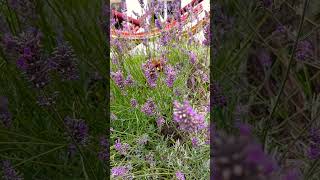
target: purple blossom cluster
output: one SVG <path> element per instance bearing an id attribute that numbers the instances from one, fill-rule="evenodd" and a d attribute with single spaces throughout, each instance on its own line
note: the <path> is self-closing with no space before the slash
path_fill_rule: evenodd
<path id="1" fill-rule="evenodd" d="M 134 83 L 133 77 L 129 74 L 126 79 L 125 79 L 122 71 L 120 70 L 119 70 L 115 72 L 111 72 L 111 77 L 117 86 L 122 90 L 124 90 L 125 87 L 129 87 L 133 85 Z"/>
<path id="2" fill-rule="evenodd" d="M 173 118 L 176 123 L 177 123 L 180 130 L 188 132 L 197 132 L 200 130 L 204 129 L 206 126 L 205 122 L 204 117 L 203 115 L 197 113 L 192 107 L 188 101 L 184 101 L 184 103 L 182 104 L 177 101 L 174 101 L 174 105 L 173 110 L 174 110 L 173 114 Z"/>
<path id="3" fill-rule="evenodd" d="M 145 103 L 141 108 L 141 112 L 142 112 L 148 116 L 150 116 L 155 115 L 157 106 L 156 105 L 152 99 L 148 99 Z"/>
<path id="4" fill-rule="evenodd" d="M 116 177 L 121 177 L 127 175 L 129 173 L 129 169 L 125 166 L 116 166 L 118 167 L 113 167 L 111 170 L 112 176 L 118 178 Z"/>
<path id="5" fill-rule="evenodd" d="M 131 99 L 130 101 L 131 107 L 136 108 L 138 105 L 138 101 L 135 99 Z"/>
<path id="6" fill-rule="evenodd" d="M 184 175 L 181 171 L 177 171 L 176 174 L 176 178 L 179 180 L 185 180 L 185 176 Z"/>
<path id="7" fill-rule="evenodd" d="M 206 46 L 210 46 L 210 23 L 209 23 L 206 25 L 205 26 L 203 30 L 204 32 L 204 39 L 202 43 L 202 44 Z"/>
<path id="8" fill-rule="evenodd" d="M 162 29 L 162 24 L 160 20 L 158 19 L 156 19 L 155 22 L 155 24 L 158 29 Z"/>
<path id="9" fill-rule="evenodd" d="M 212 145 L 213 151 L 213 155 L 212 159 L 214 163 L 214 179 L 253 179 L 257 180 L 270 179 L 273 173 L 277 171 L 277 165 L 271 158 L 271 157 L 264 152 L 261 145 L 254 141 L 251 136 L 241 136 L 227 135 L 223 133 L 218 133 L 214 139 L 214 143 Z"/>
<path id="10" fill-rule="evenodd" d="M 144 75 L 146 78 L 147 82 L 149 85 L 149 86 L 153 88 L 157 86 L 157 80 L 159 76 L 159 73 L 154 69 L 151 59 L 149 59 L 146 63 L 142 64 L 142 70 L 144 74 Z"/>
<path id="11" fill-rule="evenodd" d="M 10 111 L 9 110 L 9 106 L 8 108 L 9 103 L 8 98 L 4 96 L 0 96 L 0 120 L 3 125 L 7 128 L 11 127 L 12 121 L 12 115 Z"/>
<path id="12" fill-rule="evenodd" d="M 1 164 L 2 171 L 3 173 L 2 178 L 5 180 L 22 180 L 24 179 L 20 174 L 19 176 L 19 172 L 14 169 L 10 161 L 8 160 L 3 160 Z"/>
<path id="13" fill-rule="evenodd" d="M 125 80 L 124 84 L 129 87 L 133 85 L 134 85 L 134 80 L 132 76 L 132 75 L 129 74 Z"/>
<path id="14" fill-rule="evenodd" d="M 126 155 L 128 150 L 129 150 L 130 146 L 130 145 L 126 143 L 122 144 L 120 141 L 120 139 L 118 139 L 115 141 L 115 145 L 114 146 L 117 151 L 122 155 Z"/>
<path id="15" fill-rule="evenodd" d="M 318 129 L 313 128 L 310 132 L 310 136 L 311 142 L 309 146 L 309 151 L 308 153 L 310 158 L 312 159 L 316 159 L 320 158 L 320 129 Z"/>
<path id="16" fill-rule="evenodd" d="M 189 55 L 189 59 L 191 64 L 195 64 L 197 59 L 196 54 L 195 56 L 195 52 L 194 54 L 191 50 L 188 54 Z"/>
<path id="17" fill-rule="evenodd" d="M 77 60 L 74 52 L 71 46 L 67 43 L 62 43 L 58 46 L 57 46 L 51 54 L 50 58 L 50 64 L 51 68 L 59 73 L 63 81 L 64 80 L 75 80 L 79 79 L 79 71 L 77 68 Z"/>
<path id="18" fill-rule="evenodd" d="M 67 134 L 70 138 L 70 135 L 74 142 L 72 141 L 69 145 L 69 152 L 71 155 L 71 156 L 75 153 L 76 149 L 76 145 L 74 143 L 81 145 L 86 145 L 87 141 L 88 141 L 89 135 L 88 133 L 89 129 L 87 125 L 84 120 L 78 119 L 73 119 L 68 116 L 64 118 L 64 123 L 66 128 Z"/>
<path id="19" fill-rule="evenodd" d="M 193 148 L 194 147 L 198 147 L 199 145 L 199 139 L 196 137 L 192 137 L 191 140 Z"/>
<path id="20" fill-rule="evenodd" d="M 125 82 L 122 71 L 120 70 L 119 70 L 115 72 L 111 72 L 111 77 L 118 87 L 123 90 L 125 86 Z"/>
<path id="21" fill-rule="evenodd" d="M 41 38 L 41 34 L 38 30 L 34 29 L 29 29 L 29 30 L 20 34 L 16 37 L 9 34 L 6 34 L 3 38 L 2 44 L 3 44 L 5 51 L 9 57 L 17 59 L 17 64 L 18 68 L 22 71 L 28 80 L 33 84 L 35 88 L 41 89 L 45 87 L 49 82 L 50 78 L 49 79 L 49 74 L 50 68 L 49 68 L 47 59 L 42 55 L 41 45 L 40 42 Z"/>
<path id="22" fill-rule="evenodd" d="M 55 48 L 49 58 L 44 54 L 42 45 L 41 44 L 41 40 L 42 34 L 38 30 L 33 28 L 29 28 L 26 32 L 23 32 L 17 36 L 13 36 L 9 34 L 5 35 L 2 40 L 2 44 L 7 56 L 11 59 L 17 60 L 16 61 L 17 66 L 31 83 L 32 83 L 34 87 L 38 89 L 42 89 L 49 84 L 50 80 L 50 72 L 57 71 L 61 76 L 63 80 L 73 80 L 78 79 L 78 71 L 76 65 L 76 58 L 71 46 L 66 43 L 62 44 Z"/>
<path id="23" fill-rule="evenodd" d="M 111 39 L 110 44 L 111 46 L 116 48 L 116 51 L 120 54 L 122 54 L 124 50 L 124 48 L 120 41 L 117 39 Z"/>
<path id="24" fill-rule="evenodd" d="M 313 47 L 311 43 L 312 42 L 310 42 L 306 40 L 298 42 L 296 53 L 295 55 L 298 60 L 304 61 L 309 59 L 312 58 L 313 54 Z"/>
<path id="25" fill-rule="evenodd" d="M 164 118 L 161 116 L 162 117 L 158 117 L 156 121 L 157 127 L 160 128 L 162 127 L 165 122 Z"/>
<path id="26" fill-rule="evenodd" d="M 210 40 L 211 36 L 210 31 L 210 22 L 206 25 L 205 25 L 203 29 L 204 39 L 202 42 L 202 44 L 206 46 L 210 46 Z M 210 18 L 209 17 L 209 13 L 208 12 L 204 12 L 206 13 L 206 17 Z"/>
<path id="27" fill-rule="evenodd" d="M 167 46 L 169 44 L 170 40 L 170 33 L 166 31 L 163 31 L 161 34 L 160 41 L 160 45 L 163 46 Z"/>
<path id="28" fill-rule="evenodd" d="M 99 159 L 103 161 L 108 161 L 109 159 L 109 145 L 108 141 L 106 137 L 101 137 L 100 140 L 100 144 L 101 150 L 98 154 Z"/>
<path id="29" fill-rule="evenodd" d="M 164 70 L 166 77 L 166 83 L 168 87 L 172 88 L 173 86 L 173 84 L 176 78 L 176 73 L 173 67 L 169 65 L 167 65 Z"/>

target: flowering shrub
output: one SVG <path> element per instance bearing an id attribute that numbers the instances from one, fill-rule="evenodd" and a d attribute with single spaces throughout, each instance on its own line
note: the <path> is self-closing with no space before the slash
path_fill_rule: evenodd
<path id="1" fill-rule="evenodd" d="M 100 137 L 107 137 L 106 130 L 109 131 L 107 110 L 108 92 L 106 77 L 107 57 L 104 51 L 105 43 L 104 39 L 106 34 L 103 29 L 102 12 L 102 3 L 97 1 L 78 0 L 76 7 L 62 0 L 53 1 L 17 0 L 0 1 L 0 118 L 0 155 L 0 179 L 10 180 L 31 179 L 103 179 L 111 174 L 106 170 L 108 165 L 110 151 L 107 139 L 100 140 Z M 129 77 L 125 82 L 126 87 L 133 86 L 132 82 Z"/>
<path id="2" fill-rule="evenodd" d="M 111 112 L 119 118 L 111 123 L 112 128 L 111 139 L 115 142 L 110 154 L 112 167 L 116 169 L 123 166 L 132 165 L 131 173 L 133 178 L 178 179 L 195 179 L 200 178 L 209 179 L 209 166 L 199 159 L 209 160 L 209 149 L 207 133 L 208 129 L 208 110 L 201 107 L 207 106 L 209 98 L 209 71 L 208 67 L 209 61 L 209 54 L 208 47 L 202 44 L 203 39 L 192 38 L 193 32 L 184 29 L 182 23 L 178 24 L 169 30 L 164 30 L 168 24 L 161 19 L 161 8 L 164 2 L 154 2 L 146 5 L 145 13 L 147 17 L 140 30 L 146 32 L 157 29 L 161 31 L 156 38 L 146 36 L 136 43 L 127 39 L 122 39 L 120 34 L 113 33 L 111 43 L 111 92 L 115 97 L 111 102 Z M 134 31 L 129 30 L 130 24 L 123 22 L 123 29 L 111 25 L 111 30 L 128 31 L 134 35 Z M 173 17 L 180 18 L 180 5 L 175 4 L 173 8 Z M 130 74 L 135 86 L 127 87 L 125 83 L 125 76 Z M 156 19 L 152 21 L 153 15 L 148 17 L 148 13 L 154 13 Z M 195 32 L 201 34 L 202 28 Z M 123 169 L 121 174 L 129 173 Z M 194 152 L 201 154 L 198 158 Z M 177 149 L 171 147 L 178 144 Z M 192 82 L 192 86 L 185 82 Z M 190 157 L 190 161 L 185 158 Z"/>

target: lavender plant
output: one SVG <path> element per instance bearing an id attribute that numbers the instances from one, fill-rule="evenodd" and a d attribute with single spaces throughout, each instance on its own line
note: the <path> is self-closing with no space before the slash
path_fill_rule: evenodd
<path id="1" fill-rule="evenodd" d="M 320 40 L 315 38 L 319 33 L 312 30 L 319 24 L 319 20 L 315 14 L 319 14 L 319 8 L 313 8 L 315 1 L 244 1 L 240 3 L 236 1 L 219 1 L 219 10 L 216 14 L 215 24 L 217 28 L 213 28 L 216 44 L 212 44 L 216 53 L 213 63 L 212 77 L 215 83 L 211 84 L 213 88 L 210 105 L 211 110 L 217 130 L 224 130 L 228 135 L 211 136 L 214 143 L 211 169 L 215 170 L 214 177 L 220 179 L 317 179 L 319 175 L 319 165 L 314 158 L 318 156 L 317 130 L 319 125 L 318 120 L 315 116 L 318 112 L 318 98 L 319 94 L 316 90 L 319 69 L 314 65 L 318 56 L 314 53 L 320 50 L 315 45 Z M 244 137 L 240 137 L 236 132 L 238 122 L 250 123 L 251 131 L 241 126 Z M 314 25 L 309 24 L 307 19 L 314 21 Z M 249 144 L 258 142 L 259 145 L 248 146 Z M 248 141 L 248 134 L 255 138 Z M 229 25 L 231 21 L 233 29 L 228 29 Z M 270 161 L 278 166 L 271 166 Z M 313 13 L 309 13 L 312 8 Z M 233 20 L 229 21 L 231 16 Z"/>
<path id="2" fill-rule="evenodd" d="M 75 6 L 64 1 L 9 0 L 0 2 L 0 126 L 1 156 L 0 179 L 103 179 L 109 176 L 108 165 L 109 148 L 103 141 L 99 142 L 101 137 L 106 135 L 106 130 L 110 129 L 107 122 L 106 107 L 108 90 L 105 85 L 106 64 L 105 29 L 101 26 L 106 19 L 102 13 L 102 3 L 97 1 L 80 0 Z M 86 121 L 70 118 L 63 118 L 68 116 L 73 117 L 82 117 Z M 100 78 L 93 78 L 96 73 L 101 74 Z M 131 83 L 129 78 L 127 84 Z"/>
<path id="3" fill-rule="evenodd" d="M 111 112 L 119 118 L 111 122 L 112 129 L 111 138 L 115 143 L 110 154 L 111 166 L 115 168 L 133 165 L 130 171 L 134 178 L 176 179 L 188 179 L 209 178 L 209 166 L 200 159 L 209 160 L 208 130 L 208 112 L 201 107 L 208 105 L 209 89 L 208 79 L 209 75 L 209 68 L 205 66 L 209 64 L 209 54 L 208 47 L 202 45 L 202 40 L 190 39 L 192 32 L 183 28 L 183 24 L 179 22 L 170 30 L 165 30 L 169 24 L 162 19 L 163 2 L 154 1 L 144 5 L 146 17 L 140 16 L 143 23 L 140 30 L 146 32 L 158 29 L 163 31 L 155 38 L 146 37 L 135 44 L 131 41 L 124 42 L 120 35 L 114 34 L 111 45 L 111 59 L 110 63 L 111 91 L 115 98 L 111 102 Z M 174 7 L 170 7 L 173 14 L 170 18 L 182 19 L 180 12 L 181 5 L 175 2 Z M 124 84 L 127 75 L 131 75 L 134 85 L 129 87 Z M 189 87 L 187 83 L 191 78 L 195 82 L 193 87 Z M 124 22 L 123 31 L 128 31 L 129 23 Z M 176 144 L 181 144 L 178 149 L 172 148 Z M 126 49 L 129 43 L 133 48 Z M 195 18 L 196 14 L 187 18 Z M 178 102 L 186 102 L 181 104 Z"/>

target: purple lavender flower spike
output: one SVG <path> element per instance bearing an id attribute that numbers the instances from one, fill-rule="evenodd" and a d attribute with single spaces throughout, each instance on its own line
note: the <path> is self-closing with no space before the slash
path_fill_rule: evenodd
<path id="1" fill-rule="evenodd" d="M 10 128 L 12 124 L 12 115 L 10 111 L 9 110 L 8 106 L 9 102 L 7 97 L 1 96 L 0 97 L 0 120 L 2 123 L 6 128 Z"/>
<path id="2" fill-rule="evenodd" d="M 117 58 L 116 57 L 112 57 L 111 59 L 113 64 L 119 64 L 119 62 Z"/>
<path id="3" fill-rule="evenodd" d="M 176 178 L 179 180 L 185 180 L 185 176 L 184 175 L 181 171 L 177 171 L 176 174 Z"/>
<path id="4" fill-rule="evenodd" d="M 197 58 L 195 54 L 194 53 L 190 51 L 189 54 L 190 63 L 193 64 L 195 64 Z"/>
<path id="5" fill-rule="evenodd" d="M 198 147 L 199 145 L 199 139 L 196 137 L 192 137 L 191 140 L 193 148 L 194 147 Z"/>
<path id="6" fill-rule="evenodd" d="M 214 179 L 245 179 L 252 180 L 250 179 L 259 180 L 270 179 L 274 172 L 278 170 L 277 164 L 271 159 L 271 157 L 264 152 L 261 145 L 256 142 L 251 136 L 240 136 L 228 135 L 224 133 L 218 133 L 214 139 L 212 145 L 215 150 L 213 156 L 214 166 L 215 168 Z"/>
<path id="7" fill-rule="evenodd" d="M 131 99 L 131 101 L 130 102 L 132 107 L 135 108 L 137 107 L 138 103 L 136 99 Z"/>
<path id="8" fill-rule="evenodd" d="M 99 159 L 103 161 L 108 161 L 109 153 L 109 144 L 107 139 L 105 138 L 107 137 L 101 137 L 100 140 L 100 145 L 102 149 L 98 154 Z"/>
<path id="9" fill-rule="evenodd" d="M 127 175 L 127 174 L 129 171 L 129 169 L 127 167 L 123 166 L 119 166 L 117 167 L 113 167 L 111 170 L 112 176 L 117 177 L 121 177 Z"/>
<path id="10" fill-rule="evenodd" d="M 169 32 L 164 31 L 161 33 L 160 44 L 162 46 L 167 46 L 168 45 L 170 40 L 170 36 Z"/>
<path id="11" fill-rule="evenodd" d="M 110 44 L 114 47 L 115 47 L 119 54 L 123 53 L 123 46 L 119 40 L 117 39 L 111 39 L 111 40 Z"/>
<path id="12" fill-rule="evenodd" d="M 15 55 L 18 50 L 18 43 L 17 39 L 10 34 L 11 33 L 5 33 L 3 37 L 1 41 L 2 41 L 1 43 L 5 51 L 9 56 L 13 56 L 14 53 Z"/>
<path id="13" fill-rule="evenodd" d="M 162 29 L 162 27 L 161 23 L 159 19 L 156 19 L 155 22 L 155 24 L 158 29 Z"/>
<path id="14" fill-rule="evenodd" d="M 119 138 L 115 141 L 115 145 L 114 146 L 117 151 L 122 155 L 126 155 L 128 150 L 129 150 L 130 146 L 129 144 L 125 143 L 123 144 L 121 143 Z"/>
<path id="15" fill-rule="evenodd" d="M 88 133 L 89 129 L 84 120 L 78 119 L 73 119 L 67 116 L 66 118 L 65 116 L 64 122 L 68 132 L 71 134 L 76 143 L 80 144 L 81 145 L 86 145 L 86 143 L 88 139 L 89 135 Z"/>
<path id="16" fill-rule="evenodd" d="M 50 68 L 49 70 L 47 58 L 43 56 L 40 42 L 41 38 L 41 33 L 36 29 L 29 29 L 29 30 L 20 34 L 16 37 L 9 35 L 5 35 L 3 41 L 5 52 L 10 58 L 17 61 L 17 65 L 27 79 L 27 80 L 31 82 L 35 88 L 40 89 L 44 88 L 50 81 L 49 74 Z"/>
<path id="17" fill-rule="evenodd" d="M 156 108 L 156 105 L 152 99 L 148 99 L 144 105 L 142 106 L 141 111 L 147 115 L 147 116 L 151 116 L 155 114 L 157 106 Z"/>
<path id="18" fill-rule="evenodd" d="M 79 79 L 79 71 L 77 68 L 77 60 L 74 52 L 71 46 L 67 43 L 62 43 L 57 47 L 55 48 L 51 55 L 50 60 L 52 64 L 52 68 L 58 72 L 63 80 L 75 80 Z"/>
<path id="19" fill-rule="evenodd" d="M 310 134 L 311 144 L 309 146 L 309 153 L 308 151 L 309 158 L 315 160 L 313 159 L 318 159 L 320 156 L 320 130 L 318 129 L 313 129 L 315 128 L 311 129 Z"/>
<path id="20" fill-rule="evenodd" d="M 116 71 L 118 72 L 111 72 L 111 77 L 118 87 L 123 90 L 125 86 L 125 81 L 121 70 Z"/>
<path id="21" fill-rule="evenodd" d="M 196 132 L 205 128 L 206 126 L 204 119 L 204 116 L 201 115 L 196 112 L 191 106 L 188 101 L 184 101 L 183 105 L 182 103 L 181 105 L 178 101 L 174 101 L 174 107 L 173 118 L 176 123 L 178 123 L 179 129 L 183 131 L 190 132 Z"/>
<path id="22" fill-rule="evenodd" d="M 169 65 L 168 64 L 165 68 L 166 82 L 167 86 L 171 88 L 173 87 L 173 84 L 176 78 L 176 73 L 173 67 Z"/>
<path id="23" fill-rule="evenodd" d="M 204 39 L 202 43 L 202 44 L 206 46 L 210 46 L 210 23 L 209 23 L 204 27 L 203 31 L 204 35 Z M 207 12 L 206 13 L 207 18 L 209 16 Z"/>
<path id="24" fill-rule="evenodd" d="M 129 74 L 126 79 L 124 83 L 126 86 L 132 86 L 134 83 L 133 77 Z"/>
<path id="25" fill-rule="evenodd" d="M 22 176 L 18 174 L 20 173 L 14 169 L 10 161 L 8 160 L 3 160 L 1 164 L 3 175 L 3 179 L 6 180 L 23 180 Z"/>
<path id="26" fill-rule="evenodd" d="M 298 42 L 296 53 L 295 55 L 298 60 L 304 61 L 312 57 L 313 55 L 313 47 L 312 45 L 309 41 L 305 40 L 303 41 Z"/>
<path id="27" fill-rule="evenodd" d="M 156 122 L 157 123 L 157 127 L 159 128 L 163 127 L 162 126 L 165 122 L 165 121 L 163 117 L 159 117 Z"/>

